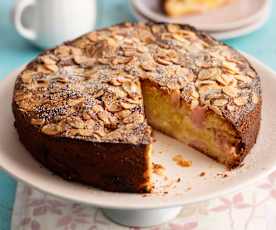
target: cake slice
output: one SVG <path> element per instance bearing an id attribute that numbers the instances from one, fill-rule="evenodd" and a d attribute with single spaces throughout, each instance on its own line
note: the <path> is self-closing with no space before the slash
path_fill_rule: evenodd
<path id="1" fill-rule="evenodd" d="M 163 8 L 165 13 L 169 16 L 173 17 L 177 17 L 192 14 L 201 13 L 215 9 L 220 7 L 226 4 L 232 0 L 163 0 Z"/>

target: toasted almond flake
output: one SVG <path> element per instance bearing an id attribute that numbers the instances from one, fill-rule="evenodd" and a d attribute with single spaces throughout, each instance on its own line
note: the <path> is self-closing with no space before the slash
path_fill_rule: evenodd
<path id="1" fill-rule="evenodd" d="M 217 81 L 221 84 L 225 86 L 229 85 L 231 81 L 233 81 L 234 78 L 233 75 L 227 74 L 221 74 L 223 75 L 218 75 L 216 78 Z"/>
<path id="2" fill-rule="evenodd" d="M 222 88 L 223 92 L 227 95 L 231 97 L 237 97 L 238 93 L 239 93 L 238 89 L 231 86 L 226 86 Z"/>
<path id="3" fill-rule="evenodd" d="M 157 57 L 155 60 L 156 62 L 162 65 L 170 65 L 171 63 L 171 62 L 167 60 L 162 57 Z"/>
<path id="4" fill-rule="evenodd" d="M 69 107 L 70 106 L 74 106 L 83 102 L 84 102 L 84 98 L 78 98 L 76 99 L 69 99 L 68 102 Z"/>
<path id="5" fill-rule="evenodd" d="M 248 103 L 248 97 L 246 96 L 242 96 L 244 97 L 239 97 L 234 99 L 234 103 L 239 106 L 242 106 Z"/>
<path id="6" fill-rule="evenodd" d="M 215 106 L 219 106 L 220 107 L 226 105 L 228 101 L 225 99 L 216 99 L 216 101 L 215 99 L 213 103 Z"/>
<path id="7" fill-rule="evenodd" d="M 128 117 L 131 113 L 131 111 L 129 110 L 123 110 L 121 111 L 116 113 L 118 117 L 122 119 Z"/>
<path id="8" fill-rule="evenodd" d="M 248 84 L 249 83 L 251 83 L 252 79 L 250 77 L 243 75 L 235 75 L 235 78 L 238 80 Z"/>
<path id="9" fill-rule="evenodd" d="M 46 55 L 45 56 L 41 56 L 40 59 L 44 64 L 49 65 L 55 65 L 56 63 L 56 61 L 51 58 L 49 57 L 51 56 Z"/>
<path id="10" fill-rule="evenodd" d="M 209 108 L 217 114 L 220 115 L 222 115 L 222 113 L 219 107 L 213 105 L 212 107 L 210 104 Z"/>
<path id="11" fill-rule="evenodd" d="M 130 62 L 133 58 L 134 57 L 117 57 L 113 59 L 112 62 L 113 65 L 124 64 L 126 64 Z"/>
<path id="12" fill-rule="evenodd" d="M 223 63 L 222 62 L 224 68 L 229 72 L 233 74 L 235 74 L 239 73 L 239 70 L 235 63 L 227 61 L 224 60 Z"/>
<path id="13" fill-rule="evenodd" d="M 33 72 L 29 71 L 24 71 L 21 76 L 21 80 L 22 78 L 23 83 L 28 84 L 30 84 L 32 81 L 33 76 Z"/>
<path id="14" fill-rule="evenodd" d="M 32 118 L 31 120 L 31 124 L 40 126 L 44 124 L 45 122 L 45 120 L 43 119 L 38 119 Z"/>
<path id="15" fill-rule="evenodd" d="M 195 98 L 199 98 L 199 94 L 195 89 L 193 90 L 192 91 L 191 96 Z"/>
<path id="16" fill-rule="evenodd" d="M 105 123 L 103 124 L 110 124 L 109 113 L 106 111 L 101 111 L 97 113 L 97 115 L 99 118 L 100 119 Z"/>
<path id="17" fill-rule="evenodd" d="M 172 33 L 175 33 L 179 31 L 180 30 L 180 26 L 175 24 L 168 24 L 167 26 L 167 30 Z"/>
<path id="18" fill-rule="evenodd" d="M 87 129 L 91 129 L 95 126 L 96 122 L 92 119 L 88 120 L 85 121 L 85 126 Z"/>
<path id="19" fill-rule="evenodd" d="M 97 33 L 93 32 L 91 34 L 90 32 L 87 36 L 88 39 L 93 42 L 97 42 L 97 36 L 98 38 Z"/>
<path id="20" fill-rule="evenodd" d="M 100 128 L 96 130 L 95 129 L 94 134 L 101 136 L 99 137 L 104 137 L 106 134 L 105 130 L 102 128 Z"/>
<path id="21" fill-rule="evenodd" d="M 85 124 L 83 120 L 79 117 L 71 117 L 67 118 L 67 123 L 74 128 L 81 129 L 83 129 L 85 126 Z"/>
<path id="22" fill-rule="evenodd" d="M 132 109 L 136 107 L 138 105 L 134 104 L 121 101 L 120 103 L 123 108 L 126 109 Z"/>
<path id="23" fill-rule="evenodd" d="M 77 131 L 79 135 L 84 136 L 93 136 L 93 132 L 94 134 L 93 130 L 89 129 L 78 129 Z"/>
<path id="24" fill-rule="evenodd" d="M 110 91 L 115 94 L 115 96 L 119 98 L 123 98 L 127 96 L 127 92 L 121 87 L 113 87 L 108 89 L 110 90 Z"/>
<path id="25" fill-rule="evenodd" d="M 70 47 L 69 47 L 65 45 L 63 45 L 59 46 L 56 50 L 55 48 L 55 54 L 58 55 L 58 56 L 63 58 L 64 57 L 68 57 L 70 55 L 70 51 L 71 51 Z"/>
<path id="26" fill-rule="evenodd" d="M 197 100 L 192 100 L 191 103 L 191 108 L 192 110 L 196 108 L 199 104 L 199 101 Z"/>
<path id="27" fill-rule="evenodd" d="M 96 60 L 95 58 L 92 58 L 84 56 L 74 55 L 74 60 L 77 64 L 89 66 L 93 66 L 95 64 Z"/>
<path id="28" fill-rule="evenodd" d="M 156 64 L 154 62 L 149 61 L 141 63 L 141 68 L 146 71 L 154 71 L 156 68 Z"/>
<path id="29" fill-rule="evenodd" d="M 235 109 L 236 108 L 232 105 L 229 105 L 228 103 L 227 108 L 229 111 L 234 111 Z"/>
<path id="30" fill-rule="evenodd" d="M 88 112 L 84 112 L 82 115 L 83 119 L 86 120 L 91 120 L 91 117 L 89 113 Z"/>
<path id="31" fill-rule="evenodd" d="M 47 69 L 52 71 L 53 72 L 57 72 L 59 69 L 57 65 L 53 64 L 46 64 L 45 66 Z"/>
<path id="32" fill-rule="evenodd" d="M 123 109 L 121 107 L 120 104 L 116 101 L 117 102 L 113 101 L 109 102 L 111 103 L 106 103 L 105 105 L 107 110 L 110 112 L 117 112 Z"/>
<path id="33" fill-rule="evenodd" d="M 254 93 L 253 93 L 252 97 L 252 101 L 254 104 L 258 104 L 259 100 L 258 96 Z"/>
<path id="34" fill-rule="evenodd" d="M 173 38 L 179 41 L 183 42 L 187 42 L 187 40 L 184 36 L 179 34 L 180 33 L 176 33 L 172 34 Z"/>
<path id="35" fill-rule="evenodd" d="M 92 108 L 92 110 L 94 113 L 98 113 L 99 111 L 103 111 L 103 110 L 102 106 L 98 105 L 94 105 Z"/>
<path id="36" fill-rule="evenodd" d="M 62 133 L 63 131 L 62 127 L 58 124 L 48 124 L 44 126 L 43 126 L 41 130 L 42 132 L 43 133 L 49 135 L 56 135 Z"/>

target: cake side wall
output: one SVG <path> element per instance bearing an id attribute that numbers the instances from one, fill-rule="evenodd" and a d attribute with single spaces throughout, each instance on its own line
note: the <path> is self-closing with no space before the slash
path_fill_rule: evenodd
<path id="1" fill-rule="evenodd" d="M 32 155 L 36 159 L 43 165 L 55 173 L 67 180 L 75 181 L 94 186 L 108 191 L 121 192 L 149 192 L 152 188 L 150 177 L 151 164 L 147 145 L 142 144 L 138 145 L 114 143 L 98 143 L 66 138 L 57 138 L 45 135 L 39 132 L 38 129 L 31 125 L 26 121 L 22 112 L 18 110 L 15 104 L 13 104 L 13 110 L 15 117 L 15 126 L 18 132 L 20 141 Z"/>

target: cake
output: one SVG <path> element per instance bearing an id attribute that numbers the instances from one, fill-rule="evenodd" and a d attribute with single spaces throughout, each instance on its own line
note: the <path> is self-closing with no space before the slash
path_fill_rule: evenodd
<path id="1" fill-rule="evenodd" d="M 211 10 L 216 9 L 234 0 L 163 0 L 162 3 L 162 7 L 164 11 L 168 16 L 172 17 L 176 17 L 193 14 L 206 12 Z"/>
<path id="2" fill-rule="evenodd" d="M 152 188 L 152 127 L 181 141 L 231 168 L 238 167 L 255 143 L 260 125 L 262 98 L 261 100 L 260 78 L 245 57 L 230 47 L 187 25 L 143 23 L 124 23 L 89 33 L 41 54 L 25 67 L 16 79 L 12 106 L 15 119 L 15 125 L 21 142 L 36 159 L 52 171 L 66 179 L 83 183 L 108 191 L 125 192 L 150 192 Z"/>

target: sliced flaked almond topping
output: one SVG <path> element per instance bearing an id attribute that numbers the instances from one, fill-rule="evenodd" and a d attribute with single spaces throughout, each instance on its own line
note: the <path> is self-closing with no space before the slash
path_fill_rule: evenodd
<path id="1" fill-rule="evenodd" d="M 59 69 L 57 65 L 53 64 L 45 64 L 45 67 L 49 70 L 53 72 L 57 72 Z"/>
<path id="2" fill-rule="evenodd" d="M 82 115 L 83 119 L 86 120 L 90 120 L 91 118 L 90 114 L 88 112 L 84 112 Z"/>
<path id="3" fill-rule="evenodd" d="M 47 55 L 43 56 L 41 56 L 40 59 L 44 64 L 49 65 L 55 65 L 56 63 L 56 61 L 51 58 Z"/>
<path id="4" fill-rule="evenodd" d="M 67 118 L 67 123 L 71 126 L 78 129 L 83 129 L 85 127 L 85 123 L 84 122 L 81 118 L 77 117 L 69 117 L 71 118 Z"/>
<path id="5" fill-rule="evenodd" d="M 113 59 L 112 62 L 113 65 L 124 64 L 126 64 L 130 62 L 133 58 L 134 57 L 117 57 Z"/>
<path id="6" fill-rule="evenodd" d="M 229 104 L 228 103 L 227 108 L 229 111 L 234 111 L 235 110 L 235 106 Z"/>
<path id="7" fill-rule="evenodd" d="M 259 100 L 258 96 L 254 93 L 253 93 L 252 97 L 252 101 L 254 104 L 258 104 Z"/>
<path id="8" fill-rule="evenodd" d="M 223 75 L 218 75 L 216 78 L 217 82 L 218 82 L 223 85 L 225 86 L 229 85 L 232 80 L 233 82 L 234 77 L 233 79 L 233 75 L 227 74 L 221 74 Z"/>
<path id="9" fill-rule="evenodd" d="M 42 132 L 43 133 L 49 135 L 56 135 L 62 133 L 63 131 L 62 127 L 58 124 L 48 124 L 44 126 L 43 126 L 41 130 Z"/>
<path id="10" fill-rule="evenodd" d="M 219 107 L 212 105 L 211 105 L 208 107 L 216 113 L 216 114 L 221 115 L 222 115 L 222 113 Z"/>
<path id="11" fill-rule="evenodd" d="M 93 130 L 89 129 L 78 129 L 78 131 L 79 135 L 84 136 L 93 136 L 93 132 L 94 134 Z"/>
<path id="12" fill-rule="evenodd" d="M 70 55 L 70 51 L 71 51 L 70 47 L 63 45 L 59 46 L 56 50 L 55 48 L 55 54 L 59 56 L 60 57 L 66 57 Z"/>
<path id="13" fill-rule="evenodd" d="M 134 82 L 130 81 L 125 81 L 127 82 L 123 82 L 122 86 L 124 90 L 128 93 L 128 95 L 132 97 L 133 96 L 137 96 L 135 95 L 140 94 L 140 89 L 138 85 Z"/>
<path id="14" fill-rule="evenodd" d="M 242 106 L 248 103 L 248 97 L 246 96 L 241 96 L 243 97 L 239 97 L 234 99 L 234 103 L 239 106 Z"/>
<path id="15" fill-rule="evenodd" d="M 70 106 L 74 106 L 83 102 L 84 100 L 84 98 L 78 98 L 76 99 L 69 99 L 68 102 L 69 107 Z"/>
<path id="16" fill-rule="evenodd" d="M 95 58 L 85 57 L 87 56 L 74 55 L 74 60 L 77 64 L 89 66 L 93 66 L 95 64 L 96 60 Z"/>
<path id="17" fill-rule="evenodd" d="M 111 101 L 111 102 L 105 104 L 106 108 L 109 112 L 117 112 L 123 109 L 121 107 L 119 103 L 120 102 L 115 101 Z"/>
<path id="18" fill-rule="evenodd" d="M 115 86 L 120 86 L 122 83 L 118 80 L 116 78 L 112 78 L 110 81 L 111 84 Z"/>
<path id="19" fill-rule="evenodd" d="M 155 60 L 156 62 L 162 65 L 170 65 L 171 63 L 171 62 L 167 60 L 162 57 L 157 57 Z"/>
<path id="20" fill-rule="evenodd" d="M 99 118 L 100 119 L 105 123 L 103 124 L 110 124 L 109 113 L 106 111 L 101 111 L 97 113 L 97 115 Z"/>
<path id="21" fill-rule="evenodd" d="M 215 100 L 214 100 L 213 104 L 216 106 L 220 106 L 218 107 L 226 105 L 228 101 L 225 99 L 217 99 Z"/>
<path id="22" fill-rule="evenodd" d="M 97 33 L 93 32 L 91 34 L 90 32 L 87 36 L 88 39 L 93 42 L 97 42 L 97 36 L 98 38 Z"/>
<path id="23" fill-rule="evenodd" d="M 222 88 L 223 92 L 227 95 L 231 97 L 237 97 L 237 96 L 239 92 L 237 88 L 230 86 L 226 86 Z"/>
<path id="24" fill-rule="evenodd" d="M 208 69 L 204 69 L 199 72 L 198 77 L 199 80 L 216 80 L 217 76 L 220 76 L 222 73 L 220 69 L 218 68 L 210 68 Z"/>
<path id="25" fill-rule="evenodd" d="M 199 104 L 199 101 L 194 99 L 191 101 L 191 108 L 192 110 L 196 108 Z"/>
<path id="26" fill-rule="evenodd" d="M 33 76 L 33 72 L 31 71 L 24 71 L 21 76 L 21 80 L 22 78 L 23 83 L 30 84 L 32 81 Z"/>
<path id="27" fill-rule="evenodd" d="M 252 80 L 250 77 L 243 75 L 235 75 L 235 77 L 236 79 L 245 83 L 249 84 Z"/>
<path id="28" fill-rule="evenodd" d="M 127 96 L 127 92 L 121 87 L 109 87 L 109 90 L 117 96 L 115 97 L 122 98 L 123 98 Z"/>
<path id="29" fill-rule="evenodd" d="M 167 30 L 172 33 L 175 33 L 179 31 L 180 30 L 180 26 L 175 24 L 168 24 L 167 26 Z"/>
<path id="30" fill-rule="evenodd" d="M 38 119 L 32 118 L 31 120 L 31 124 L 40 126 L 44 124 L 45 122 L 45 120 L 43 119 Z"/>
<path id="31" fill-rule="evenodd" d="M 191 96 L 195 98 L 199 98 L 199 94 L 194 88 L 191 93 Z"/>
<path id="32" fill-rule="evenodd" d="M 136 107 L 138 105 L 130 103 L 129 103 L 122 101 L 120 103 L 123 108 L 126 109 L 132 109 Z"/>
<path id="33" fill-rule="evenodd" d="M 123 110 L 121 111 L 116 113 L 119 118 L 122 119 L 128 117 L 131 113 L 131 111 L 129 110 Z"/>
<path id="34" fill-rule="evenodd" d="M 146 71 L 154 71 L 156 68 L 156 64 L 155 63 L 151 61 L 149 61 L 141 63 L 141 68 Z"/>
<path id="35" fill-rule="evenodd" d="M 224 60 L 222 64 L 223 64 L 223 66 L 226 70 L 226 71 L 230 73 L 235 74 L 239 73 L 239 70 L 235 63 L 227 61 Z"/>

